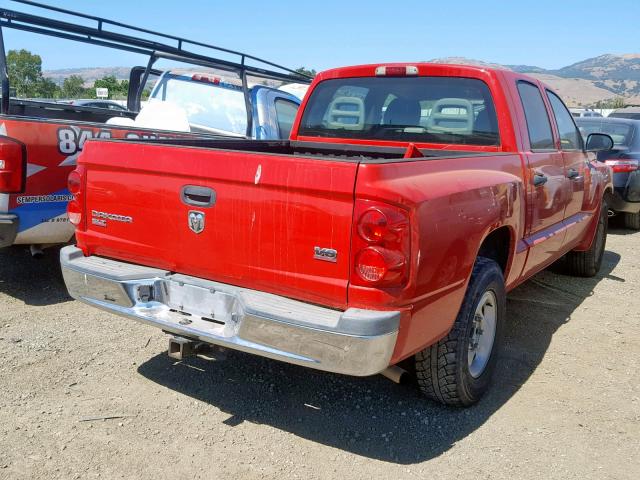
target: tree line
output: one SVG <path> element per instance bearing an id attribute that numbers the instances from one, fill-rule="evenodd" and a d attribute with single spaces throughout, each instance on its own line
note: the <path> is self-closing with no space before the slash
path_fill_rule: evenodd
<path id="1" fill-rule="evenodd" d="M 623 108 L 627 105 L 624 97 L 618 97 L 620 96 L 610 99 L 600 100 L 593 104 L 593 108 L 600 109 L 614 109 Z"/>
<path id="2" fill-rule="evenodd" d="M 128 80 L 118 81 L 115 76 L 108 76 L 95 80 L 92 86 L 87 87 L 85 79 L 78 75 L 72 75 L 68 77 L 60 84 L 44 76 L 42 70 L 42 60 L 40 56 L 24 49 L 19 50 L 9 50 L 7 54 L 7 66 L 10 88 L 16 92 L 11 94 L 21 98 L 73 99 L 82 98 L 96 98 L 96 88 L 108 88 L 110 98 L 126 98 L 129 86 Z"/>

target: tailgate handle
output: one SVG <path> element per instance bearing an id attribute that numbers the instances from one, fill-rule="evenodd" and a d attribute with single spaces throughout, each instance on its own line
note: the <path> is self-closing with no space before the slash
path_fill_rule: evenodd
<path id="1" fill-rule="evenodd" d="M 213 189 L 206 187 L 190 185 L 187 185 L 182 188 L 181 195 L 182 202 L 188 205 L 200 207 L 209 207 L 214 205 L 216 201 L 216 193 Z"/>

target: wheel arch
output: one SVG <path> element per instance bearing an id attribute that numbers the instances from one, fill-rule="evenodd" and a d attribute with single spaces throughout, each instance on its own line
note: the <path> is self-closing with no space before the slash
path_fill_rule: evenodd
<path id="1" fill-rule="evenodd" d="M 500 267 L 505 278 L 506 278 L 512 262 L 515 249 L 515 233 L 510 225 L 502 225 L 488 231 L 481 242 L 475 258 L 482 257 L 490 259 L 496 262 Z"/>

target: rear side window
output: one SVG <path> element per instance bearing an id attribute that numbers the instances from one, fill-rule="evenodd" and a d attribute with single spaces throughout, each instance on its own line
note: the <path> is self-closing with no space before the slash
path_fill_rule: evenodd
<path id="1" fill-rule="evenodd" d="M 279 139 L 288 139 L 290 134 L 295 117 L 299 106 L 296 103 L 282 99 L 275 99 L 275 108 L 279 132 Z"/>
<path id="2" fill-rule="evenodd" d="M 495 109 L 489 87 L 479 79 L 455 77 L 362 77 L 325 80 L 316 86 L 310 96 L 300 125 L 299 134 L 305 136 L 429 143 L 442 143 L 454 145 L 500 145 L 500 140 Z"/>
<path id="3" fill-rule="evenodd" d="M 582 139 L 571 115 L 566 107 L 559 97 L 552 92 L 547 91 L 547 95 L 551 104 L 560 138 L 561 142 L 561 146 L 563 150 L 575 150 L 582 149 Z"/>
<path id="4" fill-rule="evenodd" d="M 518 82 L 517 86 L 525 114 L 530 142 L 531 146 L 531 150 L 544 150 L 555 149 L 551 126 L 543 99 L 539 89 L 534 85 L 527 82 Z"/>

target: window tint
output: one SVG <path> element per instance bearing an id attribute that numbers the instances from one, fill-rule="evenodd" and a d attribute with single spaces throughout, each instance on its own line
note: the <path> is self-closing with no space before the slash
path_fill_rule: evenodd
<path id="1" fill-rule="evenodd" d="M 557 95 L 547 90 L 547 94 L 553 110 L 557 127 L 561 142 L 561 148 L 564 150 L 571 150 L 582 149 L 582 138 L 574 122 L 572 117 L 566 107 Z"/>
<path id="2" fill-rule="evenodd" d="M 302 119 L 299 134 L 303 135 L 336 138 L 362 139 L 467 145 L 499 145 L 500 141 L 495 108 L 489 89 L 485 83 L 477 79 L 454 77 L 363 77 L 325 80 L 317 85 L 311 94 Z"/>
<path id="3" fill-rule="evenodd" d="M 541 94 L 538 88 L 532 84 L 525 82 L 518 82 L 518 88 L 525 114 L 531 146 L 531 150 L 550 149 L 555 149 L 551 127 L 543 99 Z"/>
<path id="4" fill-rule="evenodd" d="M 276 99 L 275 104 L 275 108 L 279 132 L 279 139 L 288 139 L 290 134 L 295 117 L 299 106 L 296 103 L 282 99 Z"/>

